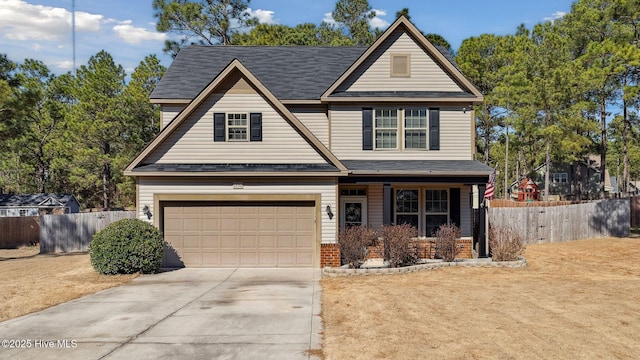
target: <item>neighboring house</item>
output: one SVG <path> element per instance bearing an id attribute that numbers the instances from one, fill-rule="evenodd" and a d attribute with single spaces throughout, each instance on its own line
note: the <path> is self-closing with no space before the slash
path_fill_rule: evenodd
<path id="1" fill-rule="evenodd" d="M 522 202 L 530 202 L 542 200 L 540 198 L 540 191 L 537 184 L 530 178 L 527 177 L 520 181 L 517 187 L 517 201 Z"/>
<path id="2" fill-rule="evenodd" d="M 36 216 L 48 214 L 55 214 L 78 213 L 80 210 L 80 204 L 73 194 L 24 194 L 18 195 L 0 194 L 0 217 Z"/>
<path id="3" fill-rule="evenodd" d="M 414 25 L 402 16 L 370 47 L 190 46 L 181 50 L 151 96 L 151 101 L 162 106 L 162 131 L 129 165 L 124 174 L 136 177 L 138 217 L 152 222 L 162 230 L 172 249 L 165 255 L 165 266 L 244 266 L 255 267 L 336 265 L 337 231 L 347 225 L 364 224 L 375 229 L 385 224 L 408 223 L 415 225 L 422 236 L 430 236 L 441 223 L 457 223 L 471 247 L 473 207 L 477 208 L 492 169 L 474 160 L 474 113 L 471 106 L 483 102 L 482 94 L 458 71 L 449 54 L 431 45 Z M 485 225 L 479 225 L 476 232 L 482 237 Z M 485 254 L 484 240 L 480 245 L 481 256 Z"/>
<path id="4" fill-rule="evenodd" d="M 579 161 L 575 161 L 572 163 L 552 164 L 550 173 L 549 200 L 574 200 L 598 198 L 600 194 L 600 179 L 601 175 L 600 160 L 599 156 L 595 155 L 590 155 Z M 530 176 L 537 184 L 542 193 L 540 198 L 544 200 L 545 176 L 546 165 L 541 165 L 534 170 Z M 616 192 L 607 168 L 605 169 L 605 191 L 609 193 Z M 512 190 L 518 192 L 514 188 L 515 182 L 512 186 Z"/>

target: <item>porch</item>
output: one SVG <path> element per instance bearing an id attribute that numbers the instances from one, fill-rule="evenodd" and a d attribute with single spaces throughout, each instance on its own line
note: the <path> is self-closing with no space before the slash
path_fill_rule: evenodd
<path id="1" fill-rule="evenodd" d="M 417 241 L 421 249 L 427 249 L 434 238 L 434 234 L 440 225 L 449 223 L 457 225 L 462 233 L 461 244 L 468 243 L 467 248 L 473 248 L 477 257 L 487 257 L 487 245 L 485 239 L 485 212 L 480 210 L 488 177 L 492 169 L 476 161 L 380 161 L 348 160 L 344 162 L 351 174 L 347 177 L 340 178 L 338 184 L 339 228 L 356 225 L 365 225 L 375 230 L 385 225 L 409 223 L 418 230 L 419 237 Z M 428 250 L 421 250 L 426 258 L 428 254 Z M 472 257 L 472 250 L 468 249 L 468 256 Z"/>

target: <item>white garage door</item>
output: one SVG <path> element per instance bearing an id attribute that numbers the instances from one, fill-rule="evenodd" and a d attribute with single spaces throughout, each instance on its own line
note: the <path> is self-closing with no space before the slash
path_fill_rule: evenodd
<path id="1" fill-rule="evenodd" d="M 283 203 L 237 203 L 167 202 L 162 204 L 163 210 L 163 229 L 166 240 L 170 245 L 165 254 L 163 267 L 313 267 L 316 254 L 315 239 L 315 208 L 313 202 Z"/>

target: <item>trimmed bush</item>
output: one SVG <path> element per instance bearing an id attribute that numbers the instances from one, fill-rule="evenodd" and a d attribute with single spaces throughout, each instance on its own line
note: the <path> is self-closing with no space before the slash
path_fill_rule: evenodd
<path id="1" fill-rule="evenodd" d="M 509 227 L 503 226 L 491 226 L 489 230 L 489 242 L 492 258 L 495 261 L 513 261 L 518 260 L 518 258 L 523 252 L 525 250 L 526 246 L 520 234 Z"/>
<path id="2" fill-rule="evenodd" d="M 157 273 L 161 267 L 165 245 L 162 233 L 152 225 L 139 219 L 123 219 L 109 225 L 94 235 L 89 248 L 89 252 L 92 266 L 97 272 L 105 274 Z"/>
<path id="3" fill-rule="evenodd" d="M 412 239 L 416 237 L 418 233 L 416 228 L 409 224 L 403 224 L 401 225 L 388 225 L 383 227 L 379 235 L 383 238 L 384 246 L 384 260 L 387 261 L 392 268 L 403 266 L 408 266 L 416 264 L 419 260 L 418 251 L 418 247 L 413 244 Z"/>
<path id="4" fill-rule="evenodd" d="M 461 230 L 454 224 L 442 224 L 435 233 L 435 257 L 451 263 L 460 252 L 460 248 L 458 245 L 457 240 L 461 238 Z"/>
<path id="5" fill-rule="evenodd" d="M 352 226 L 345 229 L 341 230 L 338 236 L 338 243 L 340 247 L 340 251 L 342 264 L 346 264 L 351 268 L 359 268 L 367 260 L 368 252 L 368 247 L 373 241 L 375 234 L 365 226 L 361 225 L 357 226 Z"/>

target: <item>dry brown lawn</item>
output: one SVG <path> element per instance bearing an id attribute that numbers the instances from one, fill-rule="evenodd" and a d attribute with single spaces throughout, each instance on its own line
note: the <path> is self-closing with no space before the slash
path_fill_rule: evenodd
<path id="1" fill-rule="evenodd" d="M 450 268 L 409 274 L 322 279 L 324 336 L 323 349 L 325 359 L 603 359 L 637 359 L 640 355 L 640 239 L 596 239 L 562 243 L 529 245 L 525 253 L 529 265 L 522 269 L 474 268 Z"/>
<path id="2" fill-rule="evenodd" d="M 37 311 L 111 287 L 126 283 L 138 275 L 124 275 L 110 276 L 100 275 L 93 270 L 90 263 L 89 255 L 85 253 L 60 255 L 40 255 L 38 246 L 7 250 L 0 250 L 0 321 L 13 318 Z"/>

